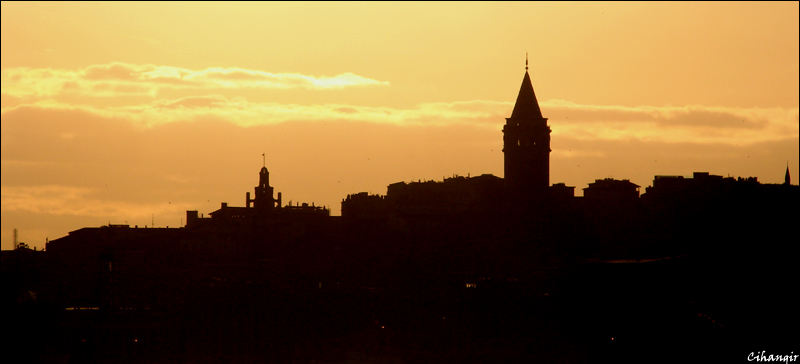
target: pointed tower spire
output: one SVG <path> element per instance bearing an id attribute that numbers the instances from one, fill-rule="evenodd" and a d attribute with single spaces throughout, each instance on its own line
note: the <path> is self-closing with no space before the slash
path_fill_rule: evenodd
<path id="1" fill-rule="evenodd" d="M 790 173 L 789 170 L 788 162 L 787 160 L 787 165 L 786 169 L 785 176 L 784 184 L 786 185 L 790 185 L 791 183 Z"/>
<path id="2" fill-rule="evenodd" d="M 532 118 L 541 119 L 543 118 L 532 84 L 529 74 L 526 70 L 523 80 L 511 117 L 514 118 Z"/>
<path id="3" fill-rule="evenodd" d="M 531 118 L 541 119 L 543 118 L 532 84 L 528 71 L 528 56 L 526 52 L 525 70 L 526 70 L 523 80 L 512 114 L 511 118 L 522 118 L 526 119 Z"/>

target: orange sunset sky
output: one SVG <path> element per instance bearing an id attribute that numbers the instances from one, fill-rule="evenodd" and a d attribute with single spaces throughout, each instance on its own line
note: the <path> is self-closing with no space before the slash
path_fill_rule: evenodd
<path id="1" fill-rule="evenodd" d="M 800 178 L 798 163 L 798 33 L 798 3 L 448 3 L 2 3 L 2 249 L 12 249 L 13 228 L 19 229 L 19 240 L 38 247 L 75 229 L 111 223 L 179 227 L 187 210 L 214 211 L 223 202 L 243 207 L 246 192 L 254 190 L 265 152 L 273 188 L 283 193 L 283 202 L 306 202 L 329 206 L 335 216 L 345 195 L 363 191 L 385 195 L 388 183 L 488 173 L 503 177 L 502 126 L 510 114 L 524 75 L 525 52 L 529 53 L 531 78 L 543 112 L 552 130 L 551 183 L 564 182 L 581 195 L 587 184 L 601 178 L 629 179 L 643 188 L 652 184 L 653 175 L 691 175 L 694 170 L 733 176 L 757 176 L 762 183 L 782 183 L 787 162 L 795 185 Z"/>

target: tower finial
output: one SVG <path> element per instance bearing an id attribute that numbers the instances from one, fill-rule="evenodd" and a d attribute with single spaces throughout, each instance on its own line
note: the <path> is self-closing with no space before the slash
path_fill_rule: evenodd
<path id="1" fill-rule="evenodd" d="M 263 167 L 265 167 L 265 153 L 262 153 L 263 161 Z"/>
<path id="2" fill-rule="evenodd" d="M 527 72 L 528 69 L 528 54 L 526 51 L 526 64 L 525 68 Z"/>

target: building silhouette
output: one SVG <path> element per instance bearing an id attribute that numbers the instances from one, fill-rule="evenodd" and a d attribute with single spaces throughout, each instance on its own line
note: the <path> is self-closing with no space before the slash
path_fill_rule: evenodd
<path id="1" fill-rule="evenodd" d="M 268 211 L 273 209 L 276 207 L 281 207 L 281 193 L 278 193 L 278 199 L 273 199 L 273 189 L 269 183 L 269 172 L 265 165 L 263 166 L 259 173 L 259 185 L 255 187 L 255 198 L 251 201 L 249 193 L 247 193 L 246 202 L 246 207 L 249 209 L 252 202 L 256 209 Z"/>
<path id="2" fill-rule="evenodd" d="M 504 175 L 506 185 L 513 196 L 517 199 L 543 198 L 549 185 L 550 134 L 551 130 L 547 124 L 547 118 L 543 118 L 527 69 L 527 59 L 526 61 L 526 70 L 511 117 L 507 118 L 503 128 Z"/>
<path id="3" fill-rule="evenodd" d="M 255 189 L 255 197 L 251 199 L 251 194 L 247 191 L 244 207 L 229 206 L 226 202 L 221 203 L 220 209 L 209 213 L 209 218 L 200 217 L 199 212 L 195 210 L 186 211 L 186 228 L 233 226 L 239 227 L 245 224 L 249 226 L 272 222 L 282 219 L 291 218 L 307 219 L 312 218 L 320 219 L 330 217 L 330 210 L 325 207 L 306 203 L 282 206 L 282 193 L 278 192 L 276 199 L 274 195 L 274 188 L 270 185 L 268 169 L 264 165 L 259 172 L 259 181 Z"/>
<path id="4" fill-rule="evenodd" d="M 585 199 L 597 200 L 606 203 L 613 203 L 621 201 L 634 201 L 639 198 L 639 186 L 627 180 L 616 180 L 612 178 L 599 179 L 592 183 L 589 183 L 588 187 L 583 189 Z"/>

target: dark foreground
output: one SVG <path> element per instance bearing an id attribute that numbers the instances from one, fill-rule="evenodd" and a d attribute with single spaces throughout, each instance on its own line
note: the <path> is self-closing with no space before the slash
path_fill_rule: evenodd
<path id="1" fill-rule="evenodd" d="M 14 336 L 4 338 L 5 353 L 17 362 L 48 363 L 528 363 L 707 362 L 745 362 L 752 351 L 786 355 L 796 348 L 798 316 L 792 292 L 796 291 L 796 270 L 783 265 L 757 261 L 733 263 L 687 257 L 675 257 L 647 262 L 587 262 L 559 268 L 531 268 L 527 277 L 481 277 L 455 273 L 432 277 L 405 275 L 381 278 L 382 285 L 373 287 L 341 281 L 313 282 L 302 278 L 278 284 L 255 280 L 214 278 L 191 287 L 185 301 L 130 307 L 61 307 L 24 294 L 13 302 L 6 300 L 3 326 Z"/>

